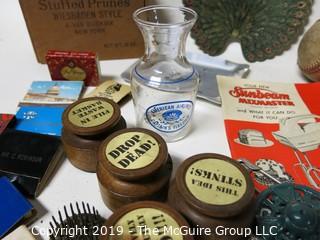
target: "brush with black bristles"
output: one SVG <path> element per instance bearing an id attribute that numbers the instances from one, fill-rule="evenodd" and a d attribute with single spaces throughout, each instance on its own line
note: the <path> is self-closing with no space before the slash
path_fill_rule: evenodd
<path id="1" fill-rule="evenodd" d="M 53 215 L 52 218 L 52 222 L 50 222 L 50 225 L 52 232 L 50 236 L 50 240 L 68 240 L 72 239 L 81 240 L 98 240 L 100 230 L 104 220 L 99 214 L 97 210 L 93 206 L 91 209 L 89 205 L 82 202 L 82 211 L 80 207 L 77 201 L 74 207 L 70 202 L 70 212 L 65 205 L 63 211 L 65 216 L 64 220 L 60 210 L 58 211 L 59 219 L 59 223 Z"/>

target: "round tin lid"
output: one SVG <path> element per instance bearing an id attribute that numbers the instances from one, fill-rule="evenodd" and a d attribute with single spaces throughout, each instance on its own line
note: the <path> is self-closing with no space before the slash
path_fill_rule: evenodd
<path id="1" fill-rule="evenodd" d="M 70 105 L 63 113 L 63 125 L 66 129 L 75 134 L 85 136 L 90 136 L 102 133 L 109 130 L 117 124 L 120 119 L 121 115 L 119 106 L 114 102 L 106 98 L 94 97 L 79 100 Z"/>
<path id="2" fill-rule="evenodd" d="M 181 232 L 179 232 L 182 226 L 190 227 L 189 226 L 185 219 L 177 212 L 168 206 L 162 203 L 150 201 L 143 201 L 129 204 L 115 211 L 111 217 L 106 221 L 105 225 L 106 229 L 113 229 L 113 235 L 109 232 L 100 239 L 105 240 L 112 240 L 135 239 L 145 239 L 156 240 L 161 239 L 184 240 L 189 240 L 194 239 L 189 235 L 185 235 Z"/>
<path id="3" fill-rule="evenodd" d="M 253 182 L 248 172 L 242 165 L 228 157 L 223 155 L 208 153 L 193 156 L 184 161 L 177 171 L 175 180 L 177 185 L 178 190 L 189 204 L 203 214 L 215 217 L 229 217 L 237 215 L 244 211 L 252 202 L 254 195 L 254 187 Z"/>
<path id="4" fill-rule="evenodd" d="M 138 128 L 130 128 L 118 131 L 110 135 L 101 145 L 99 151 L 99 160 L 106 169 L 118 178 L 128 180 L 135 180 L 141 178 L 150 176 L 161 168 L 167 162 L 168 154 L 167 145 L 161 136 L 154 132 L 146 129 Z"/>

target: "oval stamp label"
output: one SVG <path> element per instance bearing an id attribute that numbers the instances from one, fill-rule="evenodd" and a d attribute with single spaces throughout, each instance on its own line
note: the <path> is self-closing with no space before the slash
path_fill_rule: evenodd
<path id="1" fill-rule="evenodd" d="M 113 106 L 109 103 L 105 101 L 99 100 L 89 100 L 80 103 L 76 105 L 69 111 L 68 116 L 69 121 L 76 126 L 81 127 L 87 128 L 88 127 L 95 127 L 100 125 L 106 122 L 113 116 L 114 110 Z"/>
<path id="2" fill-rule="evenodd" d="M 183 236 L 181 232 L 176 233 L 180 228 L 180 227 L 176 220 L 168 214 L 158 209 L 152 208 L 140 208 L 129 212 L 122 216 L 115 225 L 114 228 L 115 229 L 121 228 L 121 235 L 116 234 L 109 239 L 115 240 L 132 239 L 165 240 L 165 239 L 178 240 L 183 240 Z"/>
<path id="3" fill-rule="evenodd" d="M 193 111 L 193 101 L 177 101 L 175 102 L 171 102 L 158 104 L 150 106 L 146 111 L 146 116 L 147 120 L 150 124 L 153 127 L 157 130 L 163 132 L 175 132 L 180 130 L 186 126 L 191 119 Z"/>
<path id="4" fill-rule="evenodd" d="M 78 80 L 82 81 L 86 79 L 86 72 L 81 68 L 77 66 L 72 62 L 71 61 L 68 65 L 68 66 L 63 67 L 60 72 L 63 78 L 64 78 L 67 80 Z"/>
<path id="5" fill-rule="evenodd" d="M 119 135 L 113 138 L 107 145 L 105 151 L 106 156 L 109 162 L 114 166 L 118 168 L 123 169 L 130 170 L 143 168 L 149 165 L 158 157 L 160 150 L 159 144 L 155 138 L 147 134 L 140 132 L 127 132 Z"/>
<path id="6" fill-rule="evenodd" d="M 245 177 L 241 171 L 237 167 L 226 161 L 218 159 L 209 158 L 197 161 L 190 165 L 186 172 L 185 177 L 185 182 L 188 189 L 194 197 L 203 202 L 207 204 L 218 205 L 226 205 L 235 203 L 242 198 L 245 193 L 247 189 L 247 185 Z"/>

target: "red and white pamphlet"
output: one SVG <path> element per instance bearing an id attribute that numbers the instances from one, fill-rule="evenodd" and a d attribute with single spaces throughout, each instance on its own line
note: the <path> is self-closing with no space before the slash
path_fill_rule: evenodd
<path id="1" fill-rule="evenodd" d="M 218 81 L 227 135 L 232 157 L 241 162 L 251 170 L 258 192 L 273 184 L 287 182 L 292 182 L 309 186 L 320 191 L 320 83 L 305 83 L 298 84 L 282 83 L 260 82 L 230 77 L 219 76 Z"/>

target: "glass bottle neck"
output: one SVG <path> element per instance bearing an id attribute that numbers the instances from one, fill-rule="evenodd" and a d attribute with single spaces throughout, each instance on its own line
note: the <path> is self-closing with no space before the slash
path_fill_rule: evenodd
<path id="1" fill-rule="evenodd" d="M 156 60 L 163 60 L 183 58 L 185 57 L 185 50 L 186 40 L 189 32 L 191 28 L 182 27 L 180 28 L 175 28 L 153 27 L 140 27 L 140 29 L 144 38 L 145 44 L 145 55 L 143 56 L 143 60 L 149 59 L 150 61 Z"/>

